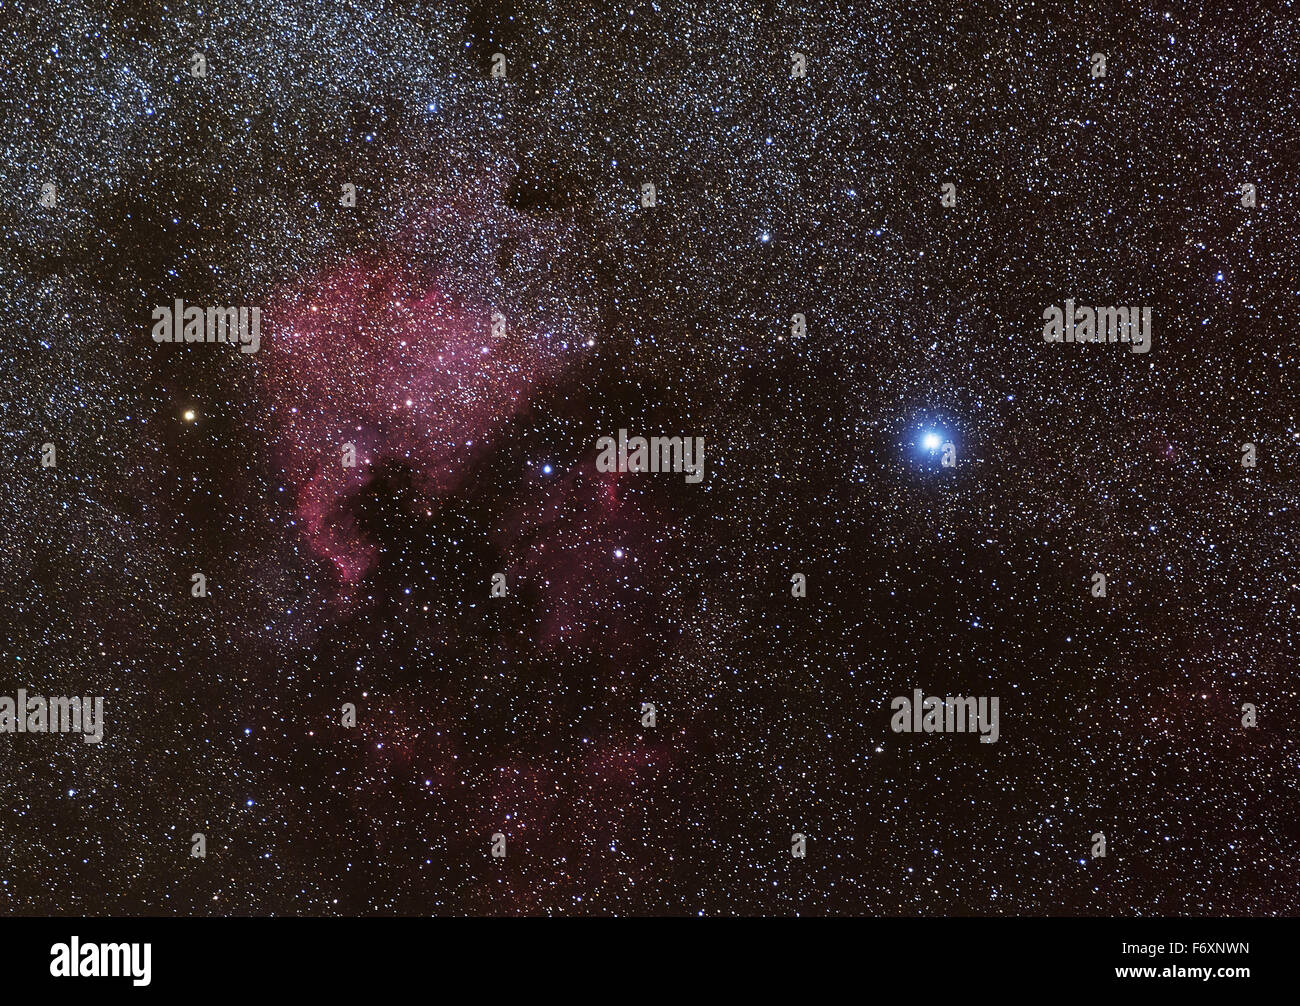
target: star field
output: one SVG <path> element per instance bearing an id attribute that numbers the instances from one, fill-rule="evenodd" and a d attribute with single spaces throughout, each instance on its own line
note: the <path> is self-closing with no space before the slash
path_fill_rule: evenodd
<path id="1" fill-rule="evenodd" d="M 581 10 L 562 4 L 106 3 L 100 9 L 0 0 L 0 174 L 1 432 L 11 461 L 0 508 L 0 694 L 105 696 L 103 743 L 52 733 L 0 733 L 0 911 L 8 914 L 1287 915 L 1297 908 L 1298 387 L 1299 13 L 1293 4 L 1106 3 L 696 4 L 666 0 Z M 1152 305 L 1152 349 L 1044 341 L 1043 310 L 1068 298 L 1085 305 Z M 175 303 L 261 307 L 260 351 L 151 340 L 152 310 Z M 914 694 L 999 696 L 1000 737 L 893 731 L 889 701 Z M 597 470 L 597 438 L 630 434 L 704 438 L 704 477 Z"/>

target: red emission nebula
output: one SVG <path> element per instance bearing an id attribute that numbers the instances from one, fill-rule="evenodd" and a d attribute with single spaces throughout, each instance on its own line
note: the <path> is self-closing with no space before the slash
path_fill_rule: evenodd
<path id="1" fill-rule="evenodd" d="M 350 260 L 334 269 L 278 291 L 267 314 L 271 331 L 263 373 L 274 419 L 271 445 L 289 491 L 295 494 L 296 520 L 312 553 L 330 562 L 337 576 L 336 605 L 345 609 L 380 561 L 378 545 L 359 524 L 349 503 L 371 485 L 387 461 L 403 465 L 411 474 L 411 491 L 402 497 L 413 517 L 430 516 L 460 493 L 479 489 L 468 483 L 477 463 L 497 450 L 512 418 L 533 407 L 542 391 L 561 387 L 584 351 L 585 337 L 559 340 L 544 332 L 511 329 L 505 337 L 492 334 L 493 305 L 447 292 L 443 273 L 413 281 L 412 270 L 378 254 Z M 673 521 L 644 500 L 626 498 L 623 475 L 595 471 L 594 435 L 583 439 L 575 465 L 545 478 L 522 470 L 515 484 L 499 487 L 491 545 L 502 558 L 500 567 L 481 571 L 484 598 L 493 572 L 504 572 L 511 589 L 528 584 L 543 600 L 537 643 L 544 649 L 575 643 L 599 630 L 603 647 L 639 631 L 624 618 L 594 616 L 618 607 L 619 588 L 644 596 L 646 583 L 662 573 L 662 558 L 651 531 Z M 461 233 L 476 217 L 464 207 L 480 200 L 465 197 L 428 215 L 426 227 L 453 220 Z M 544 245 L 555 237 L 512 215 L 511 224 L 524 241 Z"/>

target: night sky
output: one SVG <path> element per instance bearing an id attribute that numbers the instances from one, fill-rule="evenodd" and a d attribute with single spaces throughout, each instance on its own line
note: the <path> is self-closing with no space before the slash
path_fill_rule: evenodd
<path id="1" fill-rule="evenodd" d="M 8 472 L 0 503 L 0 694 L 105 696 L 104 739 L 0 732 L 0 914 L 1293 915 L 1300 901 L 1298 606 L 1300 11 L 1293 2 L 731 4 L 670 0 L 626 5 L 0 1 L 0 417 Z M 1153 307 L 1153 348 L 1044 342 L 1043 309 L 1065 302 Z M 261 349 L 154 342 L 152 311 L 176 301 L 261 308 Z M 892 731 L 890 702 L 914 693 L 1000 697 L 1000 738 Z M 596 441 L 619 433 L 704 438 L 704 476 L 596 470 Z"/>

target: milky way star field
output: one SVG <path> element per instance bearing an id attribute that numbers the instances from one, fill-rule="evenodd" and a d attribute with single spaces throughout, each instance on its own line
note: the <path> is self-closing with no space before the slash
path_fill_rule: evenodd
<path id="1" fill-rule="evenodd" d="M 1300 5 L 1183 2 L 484 3 L 0 0 L 0 431 L 7 470 L 0 515 L 0 915 L 483 915 L 1272 916 L 1300 909 L 1300 416 L 1300 201 Z"/>

